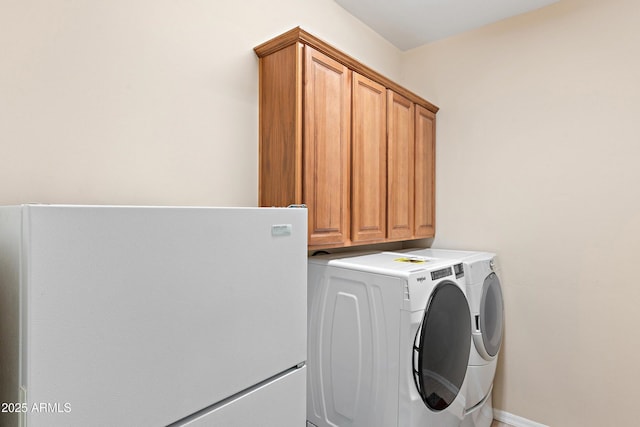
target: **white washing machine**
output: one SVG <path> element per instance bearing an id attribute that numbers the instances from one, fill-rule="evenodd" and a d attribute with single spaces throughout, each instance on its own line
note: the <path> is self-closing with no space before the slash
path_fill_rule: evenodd
<path id="1" fill-rule="evenodd" d="M 472 325 L 473 344 L 469 361 L 467 376 L 467 403 L 462 427 L 489 427 L 493 421 L 492 391 L 498 356 L 502 341 L 504 322 L 504 308 L 496 255 L 488 252 L 476 252 L 435 249 L 421 249 L 404 252 L 413 255 L 444 259 L 456 260 L 463 263 L 466 283 L 466 293 L 470 306 Z"/>
<path id="2" fill-rule="evenodd" d="M 464 419 L 466 376 L 471 344 L 471 318 L 465 292 L 463 267 L 459 262 L 383 252 L 356 256 L 334 255 L 310 257 L 308 267 L 308 375 L 307 412 L 308 426 L 329 427 L 458 427 Z"/>

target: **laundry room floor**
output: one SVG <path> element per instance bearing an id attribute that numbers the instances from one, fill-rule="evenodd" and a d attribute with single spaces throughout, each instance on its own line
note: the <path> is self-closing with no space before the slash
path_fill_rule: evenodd
<path id="1" fill-rule="evenodd" d="M 498 421 L 494 420 L 491 425 L 491 427 L 513 427 L 509 425 Z"/>

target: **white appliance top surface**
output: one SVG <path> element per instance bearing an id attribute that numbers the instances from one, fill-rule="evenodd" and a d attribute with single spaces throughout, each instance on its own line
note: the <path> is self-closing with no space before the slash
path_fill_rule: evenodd
<path id="1" fill-rule="evenodd" d="M 408 277 L 414 274 L 423 273 L 426 271 L 432 271 L 451 266 L 455 264 L 455 260 L 439 259 L 405 253 L 387 252 L 380 252 L 356 256 L 352 256 L 346 255 L 342 257 L 331 256 L 310 258 L 310 262 L 325 264 L 332 266 L 345 268 L 398 277 Z"/>
<path id="2" fill-rule="evenodd" d="M 466 263 L 470 263 L 475 261 L 491 259 L 496 256 L 494 253 L 478 251 L 468 251 L 444 249 L 427 248 L 425 249 L 410 249 L 406 251 L 403 251 L 403 253 L 420 256 L 456 260 Z"/>
<path id="3" fill-rule="evenodd" d="M 135 205 L 109 205 L 55 204 L 49 204 L 27 203 L 28 204 L 16 205 L 12 205 L 15 207 L 27 207 L 31 209 L 93 209 L 104 210 L 127 209 L 147 209 L 156 210 L 160 209 L 171 210 L 175 209 L 178 210 L 239 210 L 255 211 L 262 210 L 278 210 L 287 209 L 292 210 L 293 208 L 279 207 L 237 207 L 215 206 L 181 206 L 177 205 L 173 206 Z M 305 210 L 307 208 L 295 208 L 296 209 Z"/>

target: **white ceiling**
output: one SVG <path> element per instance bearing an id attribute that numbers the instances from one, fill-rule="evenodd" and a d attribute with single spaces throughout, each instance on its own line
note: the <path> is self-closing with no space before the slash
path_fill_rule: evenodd
<path id="1" fill-rule="evenodd" d="M 370 27 L 401 50 L 407 50 L 440 39 L 473 29 L 558 2 L 560 0 L 334 0 L 341 6 Z"/>

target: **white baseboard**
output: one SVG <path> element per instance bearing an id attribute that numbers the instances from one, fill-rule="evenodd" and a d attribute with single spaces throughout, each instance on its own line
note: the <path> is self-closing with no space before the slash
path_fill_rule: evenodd
<path id="1" fill-rule="evenodd" d="M 549 427 L 545 425 L 534 421 L 532 421 L 527 419 L 504 411 L 500 410 L 494 408 L 494 419 L 501 422 L 508 424 L 514 427 Z"/>

